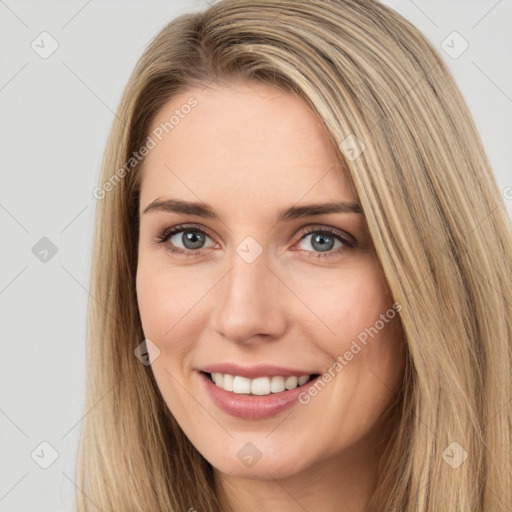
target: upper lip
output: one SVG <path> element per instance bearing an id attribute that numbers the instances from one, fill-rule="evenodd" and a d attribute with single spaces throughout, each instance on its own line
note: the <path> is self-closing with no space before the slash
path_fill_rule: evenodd
<path id="1" fill-rule="evenodd" d="M 260 377 L 270 376 L 295 376 L 299 377 L 305 375 L 312 375 L 317 373 L 301 369 L 286 367 L 282 367 L 266 364 L 242 365 L 235 363 L 226 362 L 224 363 L 217 363 L 201 367 L 198 370 L 209 373 L 216 373 L 229 374 L 235 376 L 241 376 L 252 379 Z"/>

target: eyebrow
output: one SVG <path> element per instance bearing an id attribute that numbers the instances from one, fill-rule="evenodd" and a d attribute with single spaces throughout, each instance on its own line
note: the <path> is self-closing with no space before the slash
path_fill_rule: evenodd
<path id="1" fill-rule="evenodd" d="M 298 206 L 292 206 L 278 211 L 276 215 L 276 222 L 279 223 L 310 216 L 314 216 L 333 213 L 354 213 L 363 214 L 362 206 L 356 202 L 338 201 L 333 202 L 309 204 Z M 144 209 L 143 214 L 153 211 L 162 211 L 194 215 L 214 220 L 220 220 L 220 218 L 210 205 L 205 203 L 191 202 L 175 199 L 157 199 L 152 202 Z"/>

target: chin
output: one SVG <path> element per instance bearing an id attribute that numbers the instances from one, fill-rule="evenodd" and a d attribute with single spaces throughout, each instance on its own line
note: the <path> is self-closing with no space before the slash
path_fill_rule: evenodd
<path id="1" fill-rule="evenodd" d="M 229 457 L 220 455 L 207 458 L 208 462 L 218 471 L 231 477 L 261 480 L 285 479 L 293 476 L 304 469 L 304 460 L 300 458 L 300 453 L 295 450 L 295 459 L 288 458 L 284 459 L 280 454 L 260 454 L 262 458 L 244 461 L 244 454 L 237 455 L 238 450 Z"/>

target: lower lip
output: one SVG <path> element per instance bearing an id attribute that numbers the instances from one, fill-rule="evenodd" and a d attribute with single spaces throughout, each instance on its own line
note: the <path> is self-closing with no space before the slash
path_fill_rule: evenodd
<path id="1" fill-rule="evenodd" d="M 223 411 L 233 416 L 249 420 L 269 418 L 278 414 L 299 403 L 298 396 L 313 384 L 316 379 L 312 379 L 305 384 L 294 389 L 262 396 L 258 395 L 239 394 L 227 391 L 217 386 L 210 380 L 209 376 L 199 371 L 199 375 L 204 384 L 207 392 L 215 404 Z"/>

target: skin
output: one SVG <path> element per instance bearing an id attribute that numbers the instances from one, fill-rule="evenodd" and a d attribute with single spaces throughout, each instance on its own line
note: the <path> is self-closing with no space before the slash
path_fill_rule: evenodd
<path id="1" fill-rule="evenodd" d="M 375 488 L 379 458 L 387 438 L 380 418 L 400 387 L 404 369 L 404 344 L 398 316 L 388 322 L 307 405 L 297 403 L 290 409 L 268 419 L 249 420 L 232 417 L 219 409 L 204 392 L 196 369 L 216 362 L 263 363 L 295 367 L 321 374 L 349 349 L 356 337 L 392 307 L 392 301 L 362 213 L 332 213 L 275 223 L 276 210 L 295 205 L 336 201 L 357 201 L 318 117 L 294 95 L 261 83 L 232 82 L 179 93 L 163 106 L 150 127 L 153 131 L 193 96 L 199 103 L 146 156 L 141 183 L 137 296 L 144 333 L 161 351 L 150 367 L 167 405 L 193 445 L 214 467 L 216 487 L 224 510 L 242 511 L 263 510 L 284 512 L 310 510 L 363 512 Z M 154 210 L 142 213 L 153 200 L 172 198 L 209 203 L 220 217 L 220 221 L 194 215 Z M 155 241 L 168 228 L 183 223 L 197 225 L 207 233 L 202 245 L 184 245 L 182 236 L 186 229 L 161 245 Z M 336 238 L 327 258 L 311 236 L 301 234 L 329 226 L 343 237 L 349 234 L 358 244 L 351 248 Z M 236 247 L 250 235 L 264 251 L 250 264 L 236 253 Z M 253 442 L 263 457 L 249 468 L 236 455 L 247 442 Z M 174 245 L 190 255 L 172 254 L 165 248 Z"/>

